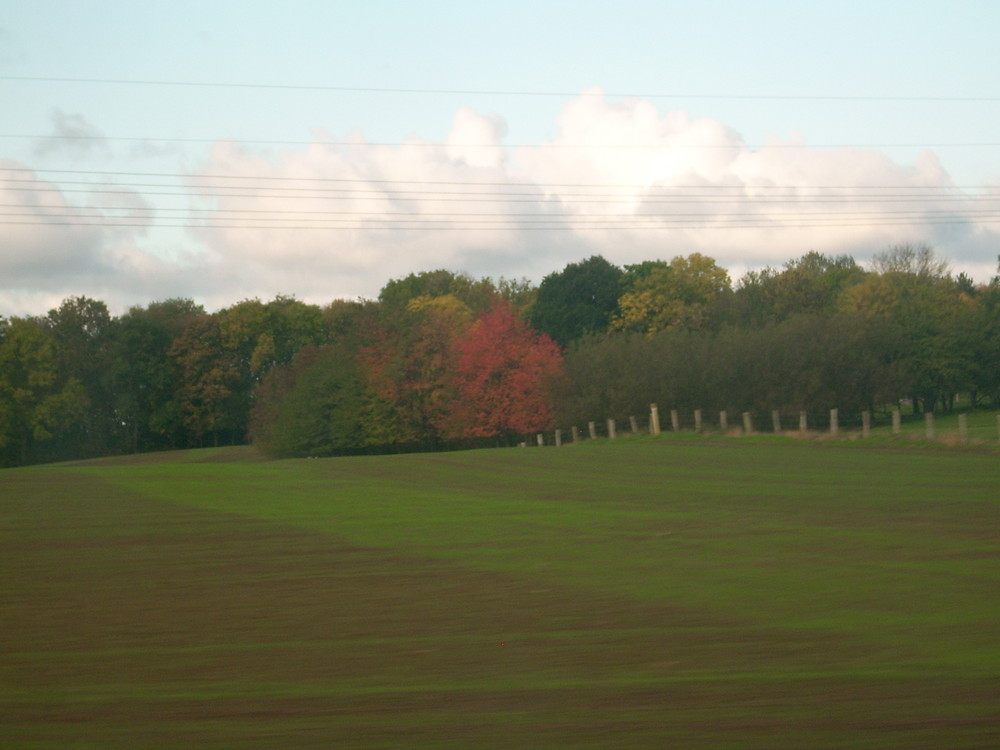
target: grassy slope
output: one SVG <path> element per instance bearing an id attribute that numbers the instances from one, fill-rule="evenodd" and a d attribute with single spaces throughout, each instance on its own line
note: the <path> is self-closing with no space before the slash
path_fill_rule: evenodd
<path id="1" fill-rule="evenodd" d="M 201 452 L 0 472 L 0 573 L 8 583 L 0 600 L 0 740 L 17 747 L 177 747 L 609 747 L 986 747 L 1000 741 L 1000 491 L 1000 456 L 966 449 L 795 442 L 778 439 L 714 440 L 662 437 L 549 449 L 267 462 L 246 451 Z"/>

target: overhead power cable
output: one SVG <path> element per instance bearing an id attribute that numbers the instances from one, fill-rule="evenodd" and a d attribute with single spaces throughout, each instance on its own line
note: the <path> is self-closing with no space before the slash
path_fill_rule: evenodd
<path id="1" fill-rule="evenodd" d="M 526 224 L 518 222 L 499 222 L 473 225 L 439 221 L 380 221 L 319 225 L 290 224 L 282 226 L 253 224 L 191 223 L 160 223 L 152 225 L 148 222 L 122 221 L 40 221 L 0 220 L 0 225 L 41 226 L 60 228 L 90 227 L 101 228 L 134 228 L 138 229 L 163 228 L 210 230 L 384 230 L 401 231 L 422 230 L 445 231 L 494 231 L 503 230 L 520 231 L 659 230 L 769 229 L 801 229 L 912 226 L 916 223 L 923 225 L 955 225 L 968 224 L 970 220 L 962 218 L 915 221 L 911 218 L 882 221 L 861 220 L 853 221 L 837 218 L 789 223 L 762 217 L 755 220 L 721 221 L 708 223 L 703 221 L 679 221 L 652 223 L 619 222 L 595 223 L 584 225 L 576 223 Z M 1000 224 L 1000 216 L 979 221 L 989 224 Z"/>
<path id="2" fill-rule="evenodd" d="M 712 143 L 630 144 L 532 143 L 452 143 L 414 139 L 403 141 L 376 141 L 304 139 L 282 140 L 248 139 L 233 137 L 205 138 L 173 138 L 63 134 L 0 134 L 1 139 L 102 141 L 154 143 L 178 143 L 209 144 L 232 141 L 254 145 L 295 146 L 318 146 L 357 148 L 387 147 L 398 148 L 467 148 L 490 149 L 575 150 L 749 150 L 757 151 L 770 150 L 819 149 L 825 150 L 847 148 L 872 149 L 907 148 L 1000 148 L 1000 142 L 920 142 L 898 143 L 771 143 L 749 144 L 744 143 L 724 144 Z"/>
<path id="3" fill-rule="evenodd" d="M 789 196 L 708 196 L 689 195 L 669 196 L 603 196 L 599 194 L 560 194 L 554 195 L 502 193 L 475 193 L 471 194 L 413 191 L 374 191 L 328 190 L 321 194 L 314 190 L 311 194 L 289 194 L 297 192 L 288 188 L 284 194 L 272 192 L 258 193 L 205 192 L 200 194 L 190 191 L 136 190 L 137 185 L 123 185 L 115 186 L 91 185 L 87 188 L 13 187 L 8 189 L 19 192 L 109 195 L 177 197 L 324 200 L 340 199 L 370 200 L 374 199 L 437 202 L 478 203 L 523 203 L 556 202 L 578 204 L 630 204 L 638 202 L 647 204 L 700 203 L 720 204 L 789 203 L 808 204 L 872 202 L 889 203 L 924 203 L 930 201 L 963 204 L 1000 201 L 1000 196 L 984 197 L 945 195 L 890 195 L 868 196 L 849 195 Z"/>
<path id="4" fill-rule="evenodd" d="M 0 81 L 19 82 L 174 87 L 182 87 L 314 91 L 373 94 L 550 97 L 594 97 L 661 99 L 808 101 L 925 102 L 1000 102 L 1000 96 L 868 95 L 800 95 L 766 94 L 696 93 L 687 92 L 657 93 L 578 91 L 506 90 L 344 86 L 299 84 L 275 84 L 271 83 L 132 79 L 2 75 Z"/>
<path id="5" fill-rule="evenodd" d="M 1000 195 L 1000 186 L 963 185 L 849 184 L 784 185 L 780 184 L 703 184 L 687 183 L 667 185 L 630 183 L 549 183 L 509 181 L 442 180 L 366 178 L 345 178 L 310 176 L 304 177 L 239 174 L 94 170 L 77 170 L 22 167 L 0 167 L 0 173 L 79 175 L 95 178 L 140 177 L 192 180 L 196 179 L 229 180 L 287 183 L 291 182 L 316 183 L 391 185 L 506 187 L 531 187 L 543 190 L 551 188 L 594 188 L 669 191 L 681 189 L 711 191 L 763 190 L 771 191 L 778 190 L 796 191 L 807 190 L 918 190 L 924 191 L 991 190 Z M 7 178 L 8 181 L 42 182 L 36 178 Z M 283 189 L 277 186 L 268 186 L 268 189 Z"/>

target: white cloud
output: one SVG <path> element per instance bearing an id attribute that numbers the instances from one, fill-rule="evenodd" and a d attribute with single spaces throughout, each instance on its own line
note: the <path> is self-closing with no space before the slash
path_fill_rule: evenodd
<path id="1" fill-rule="evenodd" d="M 555 137 L 542 147 L 502 146 L 508 127 L 501 117 L 464 108 L 456 112 L 450 133 L 439 143 L 412 137 L 401 145 L 372 145 L 357 132 L 345 140 L 318 130 L 314 144 L 270 153 L 229 141 L 216 143 L 197 171 L 187 182 L 189 214 L 161 210 L 154 222 L 197 225 L 165 243 L 164 230 L 143 226 L 127 229 L 4 226 L 0 265 L 0 312 L 31 293 L 100 294 L 129 304 L 172 296 L 192 296 L 214 309 L 247 297 L 289 294 L 320 303 L 339 297 L 374 296 L 386 281 L 410 272 L 443 267 L 476 275 L 539 278 L 596 252 L 619 264 L 700 252 L 716 258 L 736 278 L 748 268 L 780 264 L 811 250 L 853 254 L 860 262 L 895 242 L 928 242 L 957 269 L 984 280 L 994 273 L 1000 228 L 983 211 L 997 206 L 963 197 L 934 153 L 925 152 L 911 164 L 898 164 L 877 150 L 810 148 L 803 135 L 772 136 L 765 145 L 747 144 L 734 127 L 678 111 L 663 111 L 641 98 L 612 102 L 594 90 L 565 104 Z M 113 212 L 106 194 L 88 210 L 102 215 L 148 217 L 159 199 L 135 187 Z M 41 199 L 60 207 L 71 202 L 54 187 L 52 192 L 31 197 L 4 189 L 4 202 L 14 202 L 31 215 L 44 215 Z M 61 128 L 89 127 L 70 117 Z"/>

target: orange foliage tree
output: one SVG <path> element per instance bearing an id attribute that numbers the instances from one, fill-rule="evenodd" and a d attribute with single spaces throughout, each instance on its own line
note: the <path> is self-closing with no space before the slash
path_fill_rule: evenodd
<path id="1" fill-rule="evenodd" d="M 457 398 L 450 416 L 451 433 L 456 437 L 484 437 L 525 435 L 553 427 L 553 411 L 547 393 L 552 383 L 562 375 L 562 356 L 558 346 L 548 335 L 536 333 L 515 311 L 509 302 L 498 298 L 486 312 L 481 314 L 466 335 L 455 341 L 455 385 Z"/>

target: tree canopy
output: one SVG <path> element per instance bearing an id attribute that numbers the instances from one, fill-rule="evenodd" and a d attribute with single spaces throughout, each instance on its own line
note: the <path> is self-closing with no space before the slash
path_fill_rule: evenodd
<path id="1" fill-rule="evenodd" d="M 950 409 L 957 394 L 1000 405 L 1000 272 L 986 285 L 957 275 L 925 245 L 899 245 L 877 254 L 867 271 L 849 256 L 829 257 L 812 251 L 777 268 L 747 272 L 735 286 L 714 259 L 697 254 L 618 267 L 595 255 L 546 276 L 537 288 L 525 281 L 480 279 L 440 269 L 388 281 L 377 300 L 335 300 L 323 307 L 282 296 L 266 301 L 251 298 L 210 314 L 190 299 L 161 300 L 114 317 L 102 301 L 72 296 L 44 316 L 0 318 L 0 465 L 250 441 L 277 455 L 318 455 L 408 449 L 435 449 L 485 440 L 514 443 L 540 430 L 644 412 L 651 401 L 682 410 L 873 411 L 908 401 L 915 411 Z"/>

